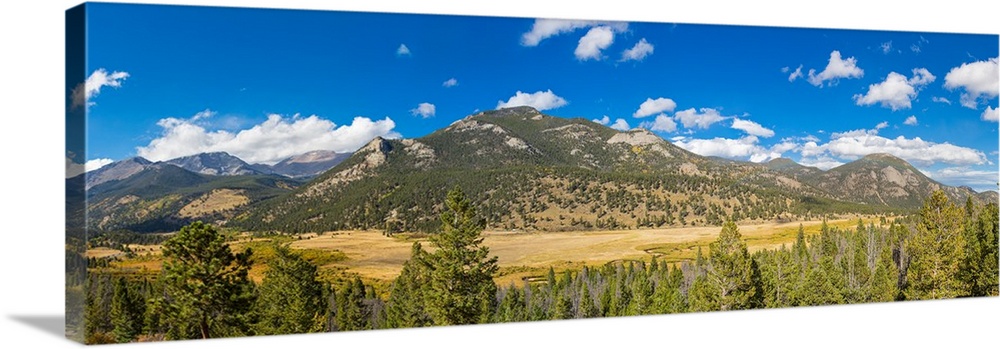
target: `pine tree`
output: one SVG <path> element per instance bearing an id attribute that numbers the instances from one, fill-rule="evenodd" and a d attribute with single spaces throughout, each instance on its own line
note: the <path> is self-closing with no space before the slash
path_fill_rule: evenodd
<path id="1" fill-rule="evenodd" d="M 973 211 L 970 197 L 966 211 L 967 216 L 964 234 L 966 244 L 959 275 L 969 296 L 994 296 L 998 295 L 998 246 L 998 207 L 996 203 L 989 203 L 980 209 L 978 214 Z"/>
<path id="2" fill-rule="evenodd" d="M 111 321 L 114 327 L 113 333 L 117 342 L 122 343 L 130 342 L 136 339 L 142 332 L 144 324 L 145 302 L 141 294 L 137 291 L 132 289 L 126 282 L 124 278 L 119 278 L 116 283 L 110 309 Z"/>
<path id="3" fill-rule="evenodd" d="M 342 291 L 336 293 L 336 305 L 337 309 L 335 317 L 336 326 L 338 331 L 351 331 L 368 329 L 368 316 L 364 302 L 366 294 L 366 288 L 360 278 L 355 277 L 353 281 L 348 283 L 344 286 Z"/>
<path id="4" fill-rule="evenodd" d="M 706 276 L 709 289 L 717 295 L 709 299 L 711 308 L 718 310 L 732 310 L 756 308 L 761 306 L 762 288 L 759 270 L 756 263 L 750 256 L 735 223 L 730 221 L 724 224 L 723 228 L 717 240 L 710 244 L 710 258 Z"/>
<path id="5" fill-rule="evenodd" d="M 581 295 L 577 316 L 579 318 L 592 318 L 600 316 L 600 311 L 597 307 L 591 294 L 591 292 L 586 281 L 582 283 L 580 291 Z"/>
<path id="6" fill-rule="evenodd" d="M 187 339 L 245 335 L 248 331 L 248 314 L 255 297 L 253 283 L 247 278 L 251 263 L 250 257 L 252 253 L 250 249 L 234 255 L 225 241 L 225 237 L 213 227 L 198 221 L 183 228 L 163 244 L 163 274 L 164 282 L 163 297 L 157 307 L 163 315 L 161 321 L 167 328 L 167 339 Z"/>
<path id="7" fill-rule="evenodd" d="M 496 257 L 489 257 L 489 248 L 481 245 L 483 239 L 480 235 L 485 223 L 477 217 L 476 211 L 460 189 L 456 188 L 448 193 L 445 204 L 446 210 L 441 214 L 442 232 L 431 236 L 431 242 L 437 248 L 434 252 L 428 254 L 426 259 L 430 277 L 425 297 L 427 310 L 434 324 L 439 325 L 449 325 L 483 323 L 488 321 L 494 307 L 496 286 L 492 278 L 498 269 Z"/>
<path id="8" fill-rule="evenodd" d="M 925 201 L 918 220 L 915 233 L 908 242 L 908 248 L 913 253 L 908 272 L 908 287 L 906 291 L 907 299 L 930 299 L 953 298 L 964 294 L 963 286 L 958 277 L 960 263 L 964 257 L 965 241 L 963 231 L 963 215 L 960 209 L 950 202 L 943 191 L 937 190 Z"/>
<path id="9" fill-rule="evenodd" d="M 431 320 L 425 309 L 424 289 L 429 279 L 429 271 L 425 264 L 425 254 L 419 242 L 415 242 L 412 246 L 410 259 L 404 263 L 401 274 L 393 281 L 386 310 L 386 323 L 388 328 L 406 328 L 427 326 L 431 324 Z"/>
<path id="10" fill-rule="evenodd" d="M 297 254 L 292 253 L 286 245 L 274 245 L 275 257 L 269 264 L 263 280 L 259 288 L 259 295 L 255 308 L 260 318 L 255 327 L 257 334 L 264 335 L 322 332 L 327 321 L 327 302 L 325 297 L 327 285 L 317 280 L 317 268 Z"/>

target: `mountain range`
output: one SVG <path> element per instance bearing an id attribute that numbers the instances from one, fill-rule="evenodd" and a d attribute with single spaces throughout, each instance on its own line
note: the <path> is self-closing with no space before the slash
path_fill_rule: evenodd
<path id="1" fill-rule="evenodd" d="M 780 158 L 761 164 L 700 156 L 678 147 L 646 130 L 618 131 L 582 118 L 565 118 L 546 115 L 530 107 L 515 107 L 470 115 L 428 135 L 413 139 L 374 139 L 354 153 L 311 152 L 270 165 L 251 165 L 227 153 L 207 153 L 156 163 L 139 158 L 122 160 L 86 174 L 91 222 L 93 229 L 168 230 L 193 219 L 207 219 L 238 228 L 257 231 L 309 232 L 348 229 L 379 229 L 390 233 L 404 231 L 435 231 L 446 191 L 459 186 L 476 205 L 489 229 L 547 230 L 620 229 L 692 225 L 717 225 L 728 219 L 744 222 L 800 219 L 840 213 L 884 214 L 913 212 L 933 190 L 944 189 L 952 200 L 997 201 L 996 191 L 977 193 L 966 187 L 950 187 L 934 181 L 903 160 L 887 154 L 872 154 L 856 161 L 825 171 Z"/>

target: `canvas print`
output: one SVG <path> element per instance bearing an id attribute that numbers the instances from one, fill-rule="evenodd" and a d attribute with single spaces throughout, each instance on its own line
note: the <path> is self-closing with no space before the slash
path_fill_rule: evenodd
<path id="1" fill-rule="evenodd" d="M 870 31 L 605 21 L 598 19 L 515 18 L 89 3 L 67 11 L 66 336 L 88 344 L 136 342 L 591 318 L 998 296 L 998 36 L 994 34 Z"/>

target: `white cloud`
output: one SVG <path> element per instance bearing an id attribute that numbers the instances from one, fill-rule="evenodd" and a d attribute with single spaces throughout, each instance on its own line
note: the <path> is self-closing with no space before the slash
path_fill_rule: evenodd
<path id="1" fill-rule="evenodd" d="M 401 136 L 394 131 L 395 123 L 389 118 L 374 121 L 366 117 L 356 116 L 351 124 L 338 126 L 333 122 L 314 115 L 304 118 L 297 115 L 287 118 L 280 115 L 272 114 L 263 122 L 248 129 L 232 132 L 222 130 L 210 131 L 188 119 L 168 118 L 162 119 L 156 124 L 164 129 L 162 134 L 147 145 L 136 148 L 138 155 L 154 161 L 160 161 L 207 152 L 223 151 L 238 157 L 250 163 L 260 163 L 273 164 L 285 158 L 314 150 L 330 150 L 338 152 L 353 152 L 377 136 L 388 138 L 397 138 Z"/>
<path id="2" fill-rule="evenodd" d="M 599 26 L 590 29 L 585 36 L 581 37 L 575 50 L 574 54 L 578 60 L 585 61 L 590 59 L 601 60 L 602 56 L 601 52 L 612 44 L 614 40 L 614 33 L 610 27 L 604 26 Z"/>
<path id="3" fill-rule="evenodd" d="M 593 119 L 592 121 L 599 124 L 604 125 L 608 125 L 610 122 L 610 120 L 609 116 L 605 115 L 600 119 Z"/>
<path id="4" fill-rule="evenodd" d="M 788 80 L 789 82 L 793 82 L 797 79 L 803 77 L 804 75 L 802 71 L 803 66 L 799 65 L 794 72 L 793 72 L 789 75 Z M 787 69 L 783 71 L 787 73 Z"/>
<path id="5" fill-rule="evenodd" d="M 790 67 L 784 66 L 786 67 L 781 68 L 781 72 L 784 73 L 788 73 L 790 71 Z"/>
<path id="6" fill-rule="evenodd" d="M 652 122 L 648 121 L 641 123 L 640 127 L 648 129 L 652 131 L 667 132 L 675 132 L 677 128 L 676 122 L 670 117 L 664 114 L 659 114 Z"/>
<path id="7" fill-rule="evenodd" d="M 887 54 L 891 52 L 892 48 L 892 41 L 887 41 L 889 42 L 882 43 L 880 46 L 880 47 L 884 54 Z"/>
<path id="8" fill-rule="evenodd" d="M 498 100 L 497 109 L 514 107 L 519 106 L 530 106 L 540 111 L 545 110 L 559 108 L 569 103 L 566 100 L 555 94 L 550 89 L 546 91 L 538 91 L 534 93 L 525 93 L 520 91 L 516 91 L 515 95 L 509 98 L 506 102 Z"/>
<path id="9" fill-rule="evenodd" d="M 803 144 L 799 151 L 803 157 L 818 157 L 825 156 L 842 160 L 854 160 L 873 153 L 888 153 L 916 164 L 925 165 L 940 163 L 959 165 L 986 164 L 987 160 L 985 154 L 979 150 L 958 146 L 948 143 L 938 143 L 926 141 L 919 137 L 911 138 L 900 136 L 891 139 L 878 135 L 879 128 L 869 130 L 861 129 L 831 134 L 831 140 L 823 145 L 811 141 Z"/>
<path id="10" fill-rule="evenodd" d="M 865 72 L 857 66 L 857 61 L 855 57 L 850 57 L 846 59 L 842 59 L 841 53 L 836 50 L 831 52 L 829 62 L 825 69 L 817 74 L 814 69 L 809 69 L 808 81 L 815 86 L 822 86 L 825 81 L 830 81 L 829 85 L 835 84 L 840 78 L 861 78 Z"/>
<path id="11" fill-rule="evenodd" d="M 454 78 L 451 78 L 442 83 L 442 86 L 447 87 L 453 87 L 458 85 L 458 81 Z"/>
<path id="12" fill-rule="evenodd" d="M 950 105 L 953 103 L 949 100 L 947 98 L 934 96 L 931 101 L 939 103 L 944 103 Z"/>
<path id="13" fill-rule="evenodd" d="M 762 137 L 766 138 L 774 136 L 774 131 L 770 129 L 764 127 L 758 123 L 752 121 L 735 118 L 731 127 L 734 129 L 741 130 L 745 132 L 750 135 Z"/>
<path id="14" fill-rule="evenodd" d="M 209 109 L 205 109 L 205 110 L 197 113 L 189 120 L 194 121 L 196 121 L 213 117 L 217 115 L 217 112 L 213 111 Z"/>
<path id="15" fill-rule="evenodd" d="M 654 53 L 654 45 L 647 42 L 645 38 L 643 38 L 631 48 L 626 50 L 622 53 L 622 57 L 621 61 L 627 61 L 631 60 L 642 61 L 646 57 Z"/>
<path id="16" fill-rule="evenodd" d="M 675 117 L 681 121 L 685 128 L 689 128 L 698 127 L 702 129 L 706 129 L 713 124 L 725 119 L 716 109 L 710 108 L 702 108 L 697 111 L 693 108 L 676 112 Z"/>
<path id="17" fill-rule="evenodd" d="M 598 23 L 593 21 L 581 21 L 554 19 L 536 19 L 530 31 L 522 35 L 521 42 L 522 46 L 536 46 L 542 41 L 553 36 L 574 31 L 578 29 L 589 27 Z"/>
<path id="18" fill-rule="evenodd" d="M 857 94 L 852 97 L 858 106 L 863 106 L 872 105 L 877 103 L 884 107 L 892 109 L 893 111 L 910 108 L 912 100 L 917 96 L 919 89 L 932 82 L 937 78 L 924 68 L 913 69 L 914 76 L 908 79 L 904 76 L 895 72 L 890 72 L 884 81 L 880 83 L 870 85 L 868 91 L 865 95 Z"/>
<path id="19" fill-rule="evenodd" d="M 992 190 L 998 190 L 997 184 L 1000 179 L 997 171 L 989 171 L 977 170 L 966 166 L 964 167 L 950 167 L 932 171 L 924 172 L 930 177 L 940 182 L 955 186 L 967 186 L 972 188 L 977 191 Z"/>
<path id="20" fill-rule="evenodd" d="M 411 51 L 410 50 L 405 44 L 401 44 L 397 49 L 396 51 L 396 55 L 398 56 L 411 55 Z"/>
<path id="21" fill-rule="evenodd" d="M 641 104 L 639 108 L 633 113 L 633 117 L 641 118 L 665 112 L 671 112 L 676 108 L 676 104 L 672 99 L 660 97 L 656 99 L 649 98 Z"/>
<path id="22" fill-rule="evenodd" d="M 733 159 L 748 160 L 752 162 L 762 162 L 781 157 L 782 153 L 758 145 L 758 138 L 752 135 L 748 135 L 737 139 L 720 138 L 706 139 L 693 139 L 682 137 L 676 137 L 672 139 L 674 144 L 682 148 L 703 156 L 714 156 Z"/>
<path id="23" fill-rule="evenodd" d="M 629 23 L 623 22 L 591 21 L 568 20 L 558 19 L 536 19 L 530 31 L 522 34 L 521 41 L 521 45 L 531 47 L 536 46 L 542 41 L 551 37 L 585 28 L 597 26 L 604 26 L 612 28 L 616 32 L 622 32 L 626 31 Z"/>
<path id="24" fill-rule="evenodd" d="M 980 61 L 969 63 L 965 63 L 958 67 L 953 68 L 945 75 L 945 87 L 951 90 L 963 87 L 965 91 L 962 95 L 960 101 L 962 105 L 972 109 L 976 109 L 980 99 L 986 100 L 997 97 L 1000 89 L 1000 69 L 998 69 L 998 58 L 991 58 L 985 61 Z"/>
<path id="25" fill-rule="evenodd" d="M 826 156 L 822 157 L 814 158 L 801 158 L 799 162 L 801 165 L 815 167 L 824 170 L 828 170 L 832 168 L 840 166 L 845 164 L 845 163 Z"/>
<path id="26" fill-rule="evenodd" d="M 626 120 L 622 119 L 623 118 L 619 118 L 615 120 L 615 122 L 609 127 L 611 128 L 620 131 L 627 131 L 631 129 Z"/>
<path id="27" fill-rule="evenodd" d="M 918 121 L 915 115 L 910 115 L 904 122 L 904 124 L 907 125 L 913 126 L 918 125 Z"/>
<path id="28" fill-rule="evenodd" d="M 66 159 L 66 178 L 71 178 L 79 175 L 85 172 L 88 172 L 96 170 L 113 162 L 113 160 L 106 158 L 93 159 L 88 161 L 84 164 L 74 163 L 68 156 Z"/>
<path id="29" fill-rule="evenodd" d="M 92 73 L 85 81 L 82 85 L 77 85 L 71 92 L 72 96 L 71 109 L 74 109 L 85 106 L 90 106 L 96 104 L 90 100 L 99 95 L 102 88 L 106 86 L 108 87 L 117 88 L 121 86 L 123 81 L 130 76 L 128 72 L 115 71 L 109 74 L 105 68 L 99 68 Z"/>
<path id="30" fill-rule="evenodd" d="M 890 124 L 886 121 L 882 121 L 884 122 L 881 122 L 875 126 L 875 130 L 880 130 L 888 127 L 889 125 Z"/>
<path id="31" fill-rule="evenodd" d="M 1000 108 L 996 109 L 992 108 L 992 106 L 988 106 L 981 115 L 981 119 L 986 121 L 990 121 L 997 122 L 1000 118 Z"/>
<path id="32" fill-rule="evenodd" d="M 428 118 L 434 116 L 436 111 L 436 106 L 433 104 L 424 102 L 426 103 L 421 103 L 415 108 L 410 110 L 410 113 L 415 116 L 420 116 L 423 118 Z"/>

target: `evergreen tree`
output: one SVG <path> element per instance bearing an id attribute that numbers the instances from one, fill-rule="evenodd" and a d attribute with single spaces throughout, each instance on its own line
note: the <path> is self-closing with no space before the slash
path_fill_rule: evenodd
<path id="1" fill-rule="evenodd" d="M 526 314 L 524 292 L 519 288 L 512 284 L 507 288 L 505 293 L 497 308 L 496 315 L 494 321 L 499 323 L 512 322 L 517 322 L 526 320 Z"/>
<path id="2" fill-rule="evenodd" d="M 578 318 L 592 318 L 600 316 L 600 311 L 595 303 L 588 286 L 587 282 L 583 282 L 581 286 L 580 293 L 581 293 L 580 302 L 577 315 Z"/>
<path id="3" fill-rule="evenodd" d="M 322 331 L 327 321 L 327 302 L 325 297 L 327 285 L 317 280 L 317 268 L 297 254 L 292 253 L 286 245 L 274 245 L 275 257 L 269 264 L 263 280 L 259 288 L 259 295 L 255 308 L 260 318 L 255 327 L 257 334 L 264 335 L 316 332 Z"/>
<path id="4" fill-rule="evenodd" d="M 979 210 L 978 214 L 972 211 L 971 198 L 966 206 L 967 222 L 964 231 L 966 244 L 960 270 L 960 278 L 969 296 L 994 296 L 998 295 L 998 246 L 998 207 L 996 203 L 989 203 Z"/>
<path id="5" fill-rule="evenodd" d="M 364 302 L 366 294 L 366 288 L 360 278 L 355 277 L 353 281 L 348 283 L 344 286 L 342 291 L 336 293 L 336 309 L 335 322 L 338 331 L 351 331 L 368 329 L 368 316 Z"/>
<path id="6" fill-rule="evenodd" d="M 925 202 L 920 212 L 915 233 L 908 242 L 908 249 L 913 253 L 907 276 L 908 286 L 906 290 L 907 299 L 930 299 L 953 298 L 964 294 L 963 286 L 958 277 L 960 263 L 964 257 L 965 241 L 963 231 L 963 215 L 960 209 L 950 202 L 943 191 L 937 190 Z"/>
<path id="7" fill-rule="evenodd" d="M 480 235 L 485 223 L 477 217 L 475 209 L 461 190 L 456 188 L 448 193 L 445 204 L 446 210 L 441 214 L 442 232 L 431 236 L 431 242 L 437 248 L 434 252 L 428 254 L 426 259 L 430 277 L 425 297 L 427 310 L 434 324 L 439 325 L 455 325 L 487 322 L 492 312 L 495 300 L 496 286 L 492 278 L 498 269 L 496 257 L 489 257 L 489 248 L 481 245 L 483 239 Z"/>
<path id="8" fill-rule="evenodd" d="M 137 290 L 133 290 L 126 282 L 125 278 L 119 278 L 116 283 L 110 309 L 111 321 L 114 327 L 113 333 L 117 342 L 122 343 L 130 342 L 136 339 L 142 332 L 144 324 L 145 301 Z"/>
<path id="9" fill-rule="evenodd" d="M 717 240 L 710 244 L 710 257 L 706 280 L 712 292 L 716 293 L 715 297 L 709 298 L 715 303 L 710 307 L 717 310 L 730 310 L 747 309 L 759 307 L 762 294 L 760 275 L 756 262 L 749 256 L 745 242 L 741 241 L 741 236 L 735 223 L 730 221 L 725 223 Z"/>
<path id="10" fill-rule="evenodd" d="M 410 259 L 404 263 L 401 274 L 393 281 L 386 310 L 386 325 L 390 328 L 406 328 L 427 326 L 431 324 L 431 320 L 424 307 L 424 287 L 428 284 L 429 274 L 425 262 L 425 254 L 419 242 L 415 242 L 412 246 Z"/>
<path id="11" fill-rule="evenodd" d="M 197 221 L 183 228 L 163 244 L 163 277 L 164 281 L 163 296 L 155 306 L 162 313 L 161 324 L 167 328 L 167 339 L 210 338 L 224 336 L 238 336 L 247 334 L 248 321 L 246 317 L 255 297 L 253 283 L 247 278 L 251 263 L 251 249 L 236 254 L 232 253 L 223 236 L 212 226 Z"/>

